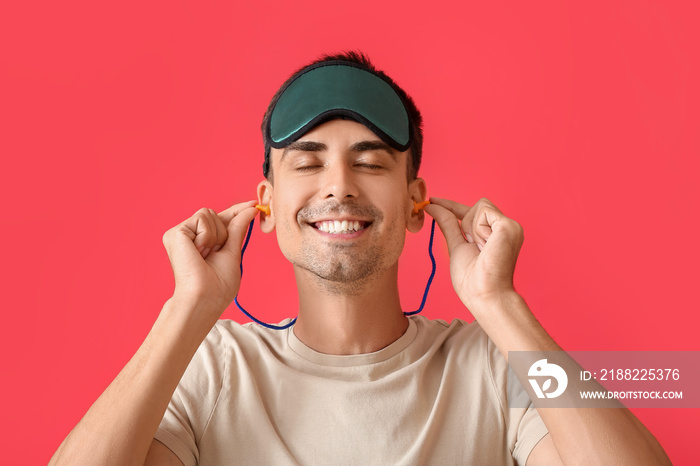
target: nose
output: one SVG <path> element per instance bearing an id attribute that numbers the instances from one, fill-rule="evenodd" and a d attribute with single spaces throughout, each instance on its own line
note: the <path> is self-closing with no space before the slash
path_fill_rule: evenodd
<path id="1" fill-rule="evenodd" d="M 324 199 L 335 198 L 340 201 L 346 198 L 357 198 L 359 195 L 359 190 L 352 170 L 345 161 L 340 157 L 336 157 L 329 165 L 324 174 L 323 183 L 321 194 Z"/>

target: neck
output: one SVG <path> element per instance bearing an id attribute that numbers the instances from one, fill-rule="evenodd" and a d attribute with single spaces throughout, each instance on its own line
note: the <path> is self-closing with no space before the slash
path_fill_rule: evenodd
<path id="1" fill-rule="evenodd" d="M 398 263 L 378 277 L 374 276 L 362 283 L 340 284 L 321 279 L 307 271 L 295 267 L 295 273 L 299 294 L 299 311 L 298 318 L 293 328 L 295 335 L 305 344 L 316 351 L 327 354 L 347 355 L 375 352 L 389 345 L 401 337 L 408 327 L 408 321 L 401 309 L 398 291 Z"/>

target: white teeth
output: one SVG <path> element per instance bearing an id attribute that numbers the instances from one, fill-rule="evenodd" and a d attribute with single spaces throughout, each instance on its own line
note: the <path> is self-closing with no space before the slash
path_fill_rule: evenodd
<path id="1" fill-rule="evenodd" d="M 352 221 L 345 220 L 341 221 L 324 221 L 317 224 L 318 229 L 325 232 L 333 234 L 338 233 L 350 233 L 361 230 L 363 227 L 359 221 Z"/>

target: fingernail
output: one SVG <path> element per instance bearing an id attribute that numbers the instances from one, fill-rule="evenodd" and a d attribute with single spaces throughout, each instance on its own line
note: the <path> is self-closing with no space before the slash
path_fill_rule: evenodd
<path id="1" fill-rule="evenodd" d="M 481 244 L 477 243 L 477 247 L 479 248 L 480 252 L 483 248 Z"/>
<path id="2" fill-rule="evenodd" d="M 208 255 L 211 250 L 211 248 L 206 248 L 202 253 L 202 255 L 205 259 L 207 255 Z"/>
<path id="3" fill-rule="evenodd" d="M 474 241 L 470 234 L 466 234 L 466 239 L 467 237 L 468 242 L 473 243 Z"/>
<path id="4" fill-rule="evenodd" d="M 212 250 L 212 252 L 216 252 L 220 250 L 221 249 L 221 245 L 216 245 Z"/>

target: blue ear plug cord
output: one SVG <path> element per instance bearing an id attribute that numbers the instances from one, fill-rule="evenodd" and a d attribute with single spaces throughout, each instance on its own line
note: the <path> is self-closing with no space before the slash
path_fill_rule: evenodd
<path id="1" fill-rule="evenodd" d="M 436 271 L 436 262 L 432 250 L 434 238 L 435 222 L 434 218 L 432 221 L 428 250 L 432 265 L 432 270 L 426 285 L 419 309 L 411 312 L 404 312 L 405 316 L 410 316 L 420 313 L 423 309 L 426 302 L 428 293 Z M 282 330 L 290 327 L 297 321 L 296 317 L 284 325 L 279 325 L 269 324 L 261 321 L 245 310 L 239 303 L 236 295 L 234 301 L 237 307 L 249 318 L 253 321 L 267 328 L 278 330 Z M 240 265 L 241 279 L 243 275 L 243 256 L 248 245 L 254 225 L 254 219 L 250 222 L 241 253 L 241 261 Z"/>
<path id="2" fill-rule="evenodd" d="M 426 285 L 420 306 L 417 310 L 410 312 L 404 312 L 405 315 L 408 316 L 414 315 L 420 313 L 423 309 L 426 302 L 428 293 L 434 277 L 436 270 L 436 262 L 433 253 L 432 249 L 433 245 L 436 220 L 432 219 L 431 230 L 428 248 L 429 257 L 430 257 L 432 265 L 432 270 Z"/>

